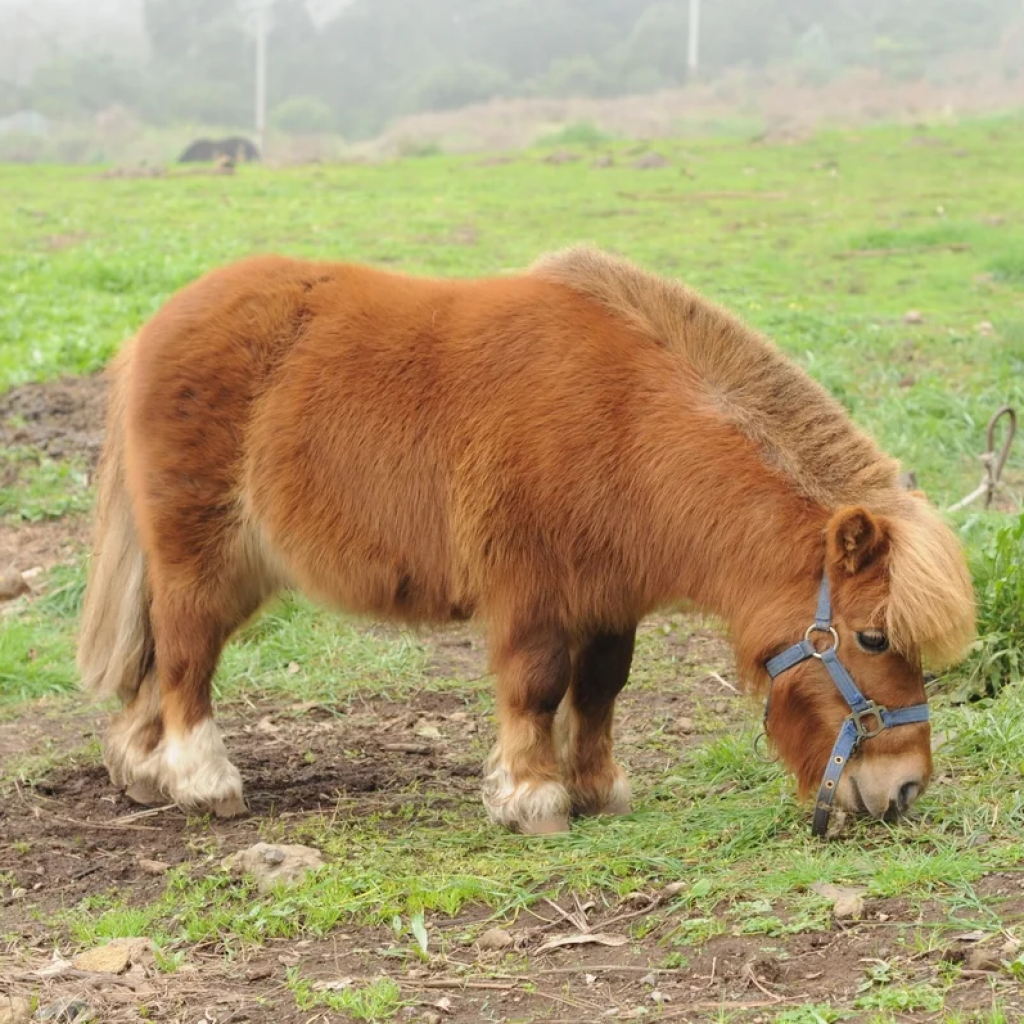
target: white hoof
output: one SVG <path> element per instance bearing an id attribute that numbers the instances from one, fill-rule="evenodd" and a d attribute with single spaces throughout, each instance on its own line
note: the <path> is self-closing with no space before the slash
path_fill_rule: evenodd
<path id="1" fill-rule="evenodd" d="M 514 783 L 510 773 L 501 762 L 491 762 L 483 783 L 483 800 L 491 821 L 524 834 L 550 834 L 569 831 L 570 797 L 564 785 L 555 781 Z"/>
<path id="2" fill-rule="evenodd" d="M 163 751 L 164 778 L 167 790 L 174 802 L 184 810 L 200 812 L 211 812 L 220 817 L 232 817 L 245 813 L 247 808 L 243 795 L 242 778 L 237 768 L 230 762 L 219 731 L 213 720 L 209 718 L 182 736 L 168 736 Z"/>
<path id="3" fill-rule="evenodd" d="M 184 810 L 197 813 L 212 813 L 219 817 L 233 817 L 246 813 L 241 774 L 229 760 L 218 729 L 211 718 L 181 737 L 164 735 L 157 747 L 147 751 L 140 743 L 145 723 L 122 717 L 115 721 L 108 733 L 105 746 L 104 760 L 112 781 L 126 792 L 126 796 L 134 802 L 150 806 L 168 803 L 175 803 Z"/>

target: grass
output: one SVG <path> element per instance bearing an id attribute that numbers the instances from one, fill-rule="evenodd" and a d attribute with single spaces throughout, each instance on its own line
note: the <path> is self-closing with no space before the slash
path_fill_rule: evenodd
<path id="1" fill-rule="evenodd" d="M 552 165 L 542 149 L 498 166 L 432 155 L 376 166 L 324 166 L 276 171 L 245 166 L 233 178 L 101 179 L 90 170 L 0 168 L 0 303 L 0 387 L 99 369 L 115 349 L 171 292 L 211 266 L 258 250 L 357 259 L 424 274 L 502 273 L 553 247 L 588 239 L 690 282 L 770 333 L 915 473 L 930 497 L 946 505 L 976 486 L 985 421 L 1004 402 L 1024 408 L 1024 215 L 1018 203 L 1024 120 L 1015 116 L 931 129 L 927 149 L 913 143 L 921 131 L 887 128 L 818 136 L 800 145 L 764 146 L 717 140 L 669 141 L 654 147 L 671 161 L 667 169 L 633 170 L 637 146 L 594 138 L 585 125 L 543 143 L 579 151 L 580 161 Z M 756 717 L 752 709 L 727 729 L 709 706 L 693 713 L 708 740 L 683 759 L 637 770 L 637 811 L 623 820 L 579 822 L 569 836 L 535 841 L 500 833 L 486 823 L 478 801 L 412 783 L 371 812 L 344 798 L 332 814 L 262 821 L 264 836 L 319 846 L 328 866 L 295 890 L 262 895 L 201 859 L 170 874 L 164 892 L 142 907 L 121 891 L 69 906 L 55 926 L 80 946 L 142 931 L 157 940 L 167 964 L 178 964 L 197 943 L 215 942 L 234 952 L 259 948 L 273 939 L 325 938 L 349 928 L 386 935 L 385 969 L 448 956 L 490 921 L 513 921 L 548 895 L 590 894 L 603 905 L 677 879 L 687 884 L 665 908 L 631 926 L 630 939 L 665 964 L 684 969 L 716 935 L 779 946 L 830 926 L 829 905 L 810 888 L 819 880 L 864 887 L 869 898 L 903 908 L 894 926 L 902 944 L 888 972 L 859 967 L 863 989 L 840 1004 L 818 998 L 776 1011 L 776 1021 L 901 1020 L 918 1013 L 965 1021 L 1014 1019 L 1000 1001 L 1017 974 L 1008 968 L 985 1011 L 961 1011 L 950 1002 L 956 974 L 921 977 L 906 966 L 965 929 L 997 935 L 1021 922 L 980 884 L 992 873 L 1016 871 L 1024 854 L 1024 520 L 971 508 L 953 517 L 969 547 L 979 598 L 981 635 L 970 664 L 935 687 L 938 779 L 914 820 L 894 826 L 853 822 L 840 843 L 814 842 L 787 777 L 750 755 Z M 343 709 L 370 695 L 397 702 L 430 688 L 456 691 L 470 712 L 490 709 L 489 682 L 436 678 L 421 637 L 364 627 L 290 597 L 250 626 L 227 650 L 216 683 L 221 699 L 308 702 Z M 74 685 L 73 642 L 84 577 L 79 564 L 50 571 L 43 598 L 18 600 L 0 621 L 0 718 L 57 707 Z M 0 528 L 56 518 L 87 509 L 91 493 L 81 468 L 21 447 L 0 455 Z M 401 1011 L 403 991 L 388 977 L 330 991 L 296 968 L 286 978 L 292 1000 L 301 1008 L 381 1020 Z M 705 666 L 681 665 L 671 638 L 651 631 L 641 636 L 633 687 L 662 694 Z M 45 750 L 13 774 L 32 781 L 62 762 Z M 1024 491 L 1024 447 L 1018 441 L 1004 475 L 1011 487 Z M 472 925 L 449 927 L 450 918 L 473 908 L 486 910 Z M 616 159 L 613 167 L 590 167 L 596 142 Z"/>

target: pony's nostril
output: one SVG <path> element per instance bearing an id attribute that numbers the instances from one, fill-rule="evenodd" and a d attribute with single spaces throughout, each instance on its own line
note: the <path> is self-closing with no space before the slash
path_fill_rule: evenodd
<path id="1" fill-rule="evenodd" d="M 904 784 L 900 789 L 897 800 L 898 810 L 902 812 L 906 811 L 916 799 L 920 792 L 921 787 L 915 780 Z"/>

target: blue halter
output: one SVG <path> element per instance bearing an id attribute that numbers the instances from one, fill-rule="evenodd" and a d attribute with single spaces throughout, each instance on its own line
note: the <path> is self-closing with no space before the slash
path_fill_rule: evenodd
<path id="1" fill-rule="evenodd" d="M 863 740 L 876 736 L 886 729 L 900 725 L 924 722 L 931 717 L 927 703 L 891 710 L 865 697 L 838 658 L 839 635 L 831 624 L 832 614 L 829 580 L 826 572 L 822 579 L 814 624 L 807 629 L 803 640 L 765 662 L 765 667 L 773 682 L 777 676 L 809 658 L 818 658 L 823 664 L 852 712 L 845 718 L 831 753 L 816 800 L 811 833 L 818 836 L 825 835 L 837 787 L 843 771 Z M 815 632 L 832 634 L 832 647 L 819 652 L 809 638 Z M 770 691 L 765 710 L 765 729 L 767 733 Z"/>

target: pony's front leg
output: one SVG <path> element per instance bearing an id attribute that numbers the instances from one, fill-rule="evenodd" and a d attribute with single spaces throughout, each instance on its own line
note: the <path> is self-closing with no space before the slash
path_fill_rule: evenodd
<path id="1" fill-rule="evenodd" d="M 558 707 L 569 687 L 572 668 L 568 643 L 560 631 L 542 628 L 514 631 L 494 644 L 493 657 L 498 676 L 499 739 L 484 769 L 483 800 L 492 821 L 529 835 L 568 831 L 571 800 L 561 778 L 553 740 L 553 721 Z"/>
<path id="2" fill-rule="evenodd" d="M 629 813 L 631 792 L 627 777 L 613 759 L 612 727 L 615 701 L 628 679 L 634 649 L 636 628 L 620 634 L 598 634 L 586 641 L 575 655 L 570 692 L 558 712 L 555 729 L 562 774 L 571 795 L 573 812 L 580 815 L 613 814 Z"/>

